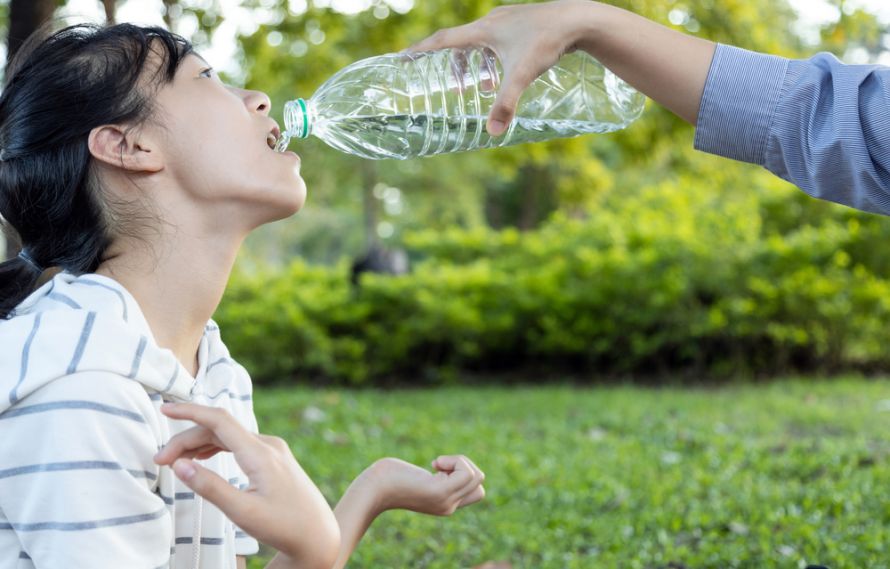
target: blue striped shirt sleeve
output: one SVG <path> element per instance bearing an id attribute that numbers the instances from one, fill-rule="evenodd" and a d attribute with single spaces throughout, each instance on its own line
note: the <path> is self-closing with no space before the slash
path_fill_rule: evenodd
<path id="1" fill-rule="evenodd" d="M 890 215 L 890 68 L 877 65 L 846 65 L 829 53 L 820 53 L 807 60 L 793 60 L 718 44 L 705 86 L 696 129 L 695 146 L 699 150 L 760 165 L 814 197 L 853 207 L 864 211 Z"/>

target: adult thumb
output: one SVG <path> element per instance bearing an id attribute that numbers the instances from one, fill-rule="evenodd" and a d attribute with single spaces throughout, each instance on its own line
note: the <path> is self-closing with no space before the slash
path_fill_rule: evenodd
<path id="1" fill-rule="evenodd" d="M 523 92 L 531 81 L 526 79 L 525 74 L 505 72 L 503 81 L 490 112 L 487 127 L 488 132 L 493 136 L 499 136 L 505 132 L 515 115 L 517 104 Z"/>
<path id="2" fill-rule="evenodd" d="M 230 510 L 235 508 L 238 503 L 245 498 L 244 494 L 238 490 L 214 472 L 198 464 L 193 460 L 185 458 L 179 458 L 172 465 L 173 470 L 186 486 L 215 505 L 222 511 L 228 515 Z"/>

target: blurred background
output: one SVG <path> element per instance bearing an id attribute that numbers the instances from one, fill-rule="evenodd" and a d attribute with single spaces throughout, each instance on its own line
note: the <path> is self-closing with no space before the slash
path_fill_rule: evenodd
<path id="1" fill-rule="evenodd" d="M 489 499 L 451 521 L 393 513 L 375 526 L 355 557 L 355 567 L 799 567 L 818 562 L 838 567 L 886 566 L 890 391 L 882 378 L 890 363 L 890 220 L 814 199 L 756 167 L 694 152 L 692 128 L 650 101 L 642 117 L 626 130 L 547 143 L 405 161 L 369 161 L 338 153 L 317 139 L 293 142 L 309 190 L 307 205 L 296 217 L 258 229 L 245 245 L 216 318 L 232 354 L 252 372 L 260 430 L 285 436 L 332 503 L 362 466 L 388 453 L 425 465 L 440 452 L 466 452 L 489 474 Z M 42 22 L 129 21 L 163 25 L 189 38 L 229 83 L 269 93 L 278 122 L 284 101 L 310 96 L 334 71 L 360 58 L 400 50 L 438 29 L 476 19 L 501 3 L 487 0 L 0 0 L 5 56 L 12 56 L 22 40 Z M 890 64 L 890 4 L 883 0 L 614 0 L 616 4 L 684 32 L 758 51 L 799 58 L 827 50 L 849 63 Z M 14 237 L 4 245 L 7 256 L 18 252 Z"/>
<path id="2" fill-rule="evenodd" d="M 641 119 L 624 132 L 410 161 L 369 161 L 336 152 L 317 139 L 291 142 L 301 155 L 310 198 L 305 209 L 294 218 L 262 228 L 248 240 L 218 319 L 227 331 L 227 342 L 260 382 L 276 381 L 345 384 L 458 382 L 471 375 L 577 373 L 590 377 L 652 376 L 701 380 L 795 372 L 874 371 L 889 363 L 890 257 L 878 244 L 888 242 L 890 225 L 881 217 L 817 201 L 759 169 L 693 151 L 693 128 L 651 102 Z M 282 103 L 300 96 L 307 98 L 336 70 L 359 58 L 400 50 L 439 28 L 478 19 L 498 3 L 392 0 L 288 1 L 180 0 L 149 1 L 31 0 L 0 3 L 9 38 L 6 52 L 12 55 L 23 37 L 40 21 L 134 21 L 165 25 L 191 39 L 229 83 L 269 92 L 280 123 Z M 725 2 L 659 0 L 616 3 L 680 30 L 743 47 L 797 58 L 827 49 L 850 63 L 887 62 L 890 9 L 884 2 L 800 0 Z"/>

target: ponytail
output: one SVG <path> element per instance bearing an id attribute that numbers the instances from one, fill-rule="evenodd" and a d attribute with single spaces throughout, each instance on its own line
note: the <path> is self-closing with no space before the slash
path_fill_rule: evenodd
<path id="1" fill-rule="evenodd" d="M 0 264 L 0 319 L 5 319 L 11 316 L 15 307 L 31 293 L 44 270 L 24 249 L 15 257 Z"/>

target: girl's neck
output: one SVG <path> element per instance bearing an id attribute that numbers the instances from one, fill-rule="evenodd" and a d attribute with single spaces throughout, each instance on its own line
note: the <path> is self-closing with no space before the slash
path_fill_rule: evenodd
<path id="1" fill-rule="evenodd" d="M 194 378 L 198 370 L 198 351 L 205 327 L 220 302 L 239 248 L 243 240 L 242 236 L 201 234 L 188 230 L 179 230 L 174 239 L 168 239 L 162 246 L 128 243 L 114 244 L 109 252 L 111 256 L 95 271 L 119 282 L 132 294 L 143 312 L 156 342 L 160 347 L 170 349 Z"/>

